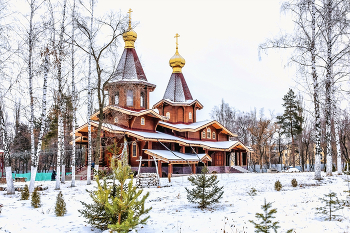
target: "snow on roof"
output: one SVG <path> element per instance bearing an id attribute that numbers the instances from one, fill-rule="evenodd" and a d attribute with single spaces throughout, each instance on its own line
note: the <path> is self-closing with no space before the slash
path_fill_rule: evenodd
<path id="1" fill-rule="evenodd" d="M 197 104 L 200 110 L 201 108 L 202 110 L 203 106 L 197 99 L 195 100 L 185 100 L 181 102 L 171 101 L 173 100 L 167 99 L 162 99 L 159 101 L 155 104 L 154 104 L 152 108 L 157 108 L 157 106 L 164 102 L 166 102 L 171 105 L 175 105 L 182 106 L 187 105 L 185 106 L 190 106 L 196 103 L 197 103 Z"/>
<path id="2" fill-rule="evenodd" d="M 149 152 L 151 154 L 157 155 L 171 162 L 172 161 L 184 160 L 189 161 L 198 161 L 203 159 L 206 155 L 206 154 L 197 154 L 181 153 L 176 151 L 160 150 L 146 149 L 144 150 L 146 153 Z M 198 155 L 198 157 L 196 156 Z"/>
<path id="3" fill-rule="evenodd" d="M 156 131 L 157 132 L 149 132 L 133 130 L 122 128 L 113 124 L 103 123 L 102 127 L 104 130 L 108 130 L 120 132 L 135 136 L 141 137 L 144 139 L 152 140 L 156 140 L 158 139 L 163 141 L 165 140 L 172 141 L 176 141 L 182 144 L 196 146 L 196 145 L 205 147 L 208 149 L 212 148 L 213 149 L 231 149 L 236 146 L 241 145 L 244 149 L 245 147 L 241 142 L 237 141 L 205 141 L 191 140 L 185 139 L 171 135 Z M 92 124 L 96 127 L 98 126 L 98 122 L 92 120 Z"/>
<path id="4" fill-rule="evenodd" d="M 238 136 L 227 129 L 218 122 L 215 120 L 204 120 L 206 121 L 202 121 L 188 124 L 174 124 L 166 122 L 160 121 L 159 124 L 160 125 L 174 129 L 176 129 L 181 132 L 184 131 L 197 131 L 204 127 L 205 127 L 212 124 L 216 124 L 220 126 L 222 128 L 230 135 L 234 137 Z"/>
<path id="5" fill-rule="evenodd" d="M 5 153 L 3 152 L 5 151 L 0 149 L 0 153 Z"/>
<path id="6" fill-rule="evenodd" d="M 214 121 L 212 120 L 204 120 L 206 121 L 201 121 L 189 124 L 174 124 L 166 122 L 158 122 L 160 123 L 164 125 L 165 125 L 180 129 L 196 129 L 208 124 L 209 123 Z"/>

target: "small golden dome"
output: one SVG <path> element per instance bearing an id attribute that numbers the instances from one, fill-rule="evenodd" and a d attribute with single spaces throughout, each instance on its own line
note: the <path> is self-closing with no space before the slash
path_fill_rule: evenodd
<path id="1" fill-rule="evenodd" d="M 130 8 L 128 12 L 129 14 L 129 26 L 128 31 L 123 34 L 123 39 L 125 43 L 125 48 L 134 48 L 134 42 L 136 41 L 137 37 L 137 33 L 132 29 L 131 24 L 131 14 L 132 10 Z"/>
<path id="2" fill-rule="evenodd" d="M 177 33 L 175 37 L 176 39 L 176 53 L 173 55 L 169 61 L 170 66 L 173 68 L 173 73 L 181 73 L 182 71 L 182 67 L 184 67 L 185 63 L 185 59 L 179 54 L 178 49 L 178 39 L 179 35 Z"/>
<path id="3" fill-rule="evenodd" d="M 125 43 L 125 48 L 134 48 L 134 42 L 136 41 L 137 37 L 137 33 L 133 30 L 132 29 L 129 31 L 124 33 L 123 35 L 123 39 Z"/>

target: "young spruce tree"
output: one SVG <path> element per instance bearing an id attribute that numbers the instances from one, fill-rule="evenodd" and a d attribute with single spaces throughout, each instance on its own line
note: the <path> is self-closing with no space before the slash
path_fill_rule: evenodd
<path id="1" fill-rule="evenodd" d="M 99 224 L 99 228 L 103 229 L 107 227 L 112 230 L 118 232 L 127 232 L 140 224 L 145 224 L 149 216 L 142 218 L 142 216 L 148 213 L 152 208 L 145 209 L 144 205 L 149 193 L 147 193 L 143 196 L 141 196 L 143 190 L 137 190 L 136 186 L 133 185 L 133 180 L 131 168 L 126 162 L 122 162 L 118 160 L 116 165 L 116 161 L 112 158 L 112 167 L 113 175 L 118 182 L 118 184 L 113 185 L 108 185 L 106 181 L 102 182 L 100 181 L 98 176 L 96 176 L 96 181 L 98 186 L 96 190 L 90 193 L 90 195 L 94 202 L 91 207 L 98 207 L 96 208 L 90 208 L 90 206 L 83 203 L 85 210 L 79 210 L 86 218 L 87 216 L 89 223 L 93 222 Z M 97 221 L 92 218 L 97 217 Z M 103 218 L 100 217 L 102 212 Z"/>
<path id="2" fill-rule="evenodd" d="M 29 195 L 30 197 L 29 190 L 27 183 L 22 190 L 21 193 L 21 199 L 19 200 L 29 200 Z"/>
<path id="3" fill-rule="evenodd" d="M 342 201 L 339 201 L 335 192 L 330 192 L 329 194 L 325 194 L 324 197 L 325 198 L 319 198 L 325 205 L 321 207 L 315 208 L 319 211 L 316 213 L 320 214 L 323 214 L 327 216 L 326 219 L 330 221 L 340 215 L 335 215 L 334 212 L 344 208 Z"/>
<path id="4" fill-rule="evenodd" d="M 205 166 L 202 170 L 201 174 L 200 174 L 196 176 L 190 176 L 188 179 L 191 183 L 192 186 L 195 186 L 192 190 L 185 188 L 187 192 L 187 198 L 189 202 L 199 204 L 200 209 L 201 208 L 205 208 L 210 205 L 216 203 L 220 202 L 219 201 L 222 197 L 224 192 L 223 190 L 223 186 L 221 187 L 218 186 L 218 182 L 217 177 L 216 175 L 211 175 L 207 174 L 208 170 Z"/>
<path id="5" fill-rule="evenodd" d="M 260 220 L 261 221 L 257 223 L 252 220 L 248 220 L 254 225 L 255 229 L 255 233 L 268 233 L 271 231 L 269 230 L 274 230 L 275 233 L 277 233 L 277 229 L 281 227 L 277 225 L 280 223 L 278 221 L 274 222 L 271 221 L 276 217 L 272 216 L 277 213 L 277 208 L 271 209 L 272 205 L 272 203 L 266 203 L 266 199 L 264 199 L 264 203 L 261 207 L 264 212 L 265 213 L 256 213 L 255 215 L 258 220 Z M 291 229 L 287 231 L 287 233 L 291 233 L 294 229 Z"/>
<path id="6" fill-rule="evenodd" d="M 56 202 L 55 211 L 56 216 L 63 216 L 65 215 L 67 211 L 66 208 L 66 204 L 64 200 L 62 192 L 60 191 L 57 196 Z"/>
<path id="7" fill-rule="evenodd" d="M 31 206 L 35 208 L 39 208 L 41 205 L 40 193 L 39 193 L 37 188 L 35 188 L 32 194 L 31 201 Z"/>

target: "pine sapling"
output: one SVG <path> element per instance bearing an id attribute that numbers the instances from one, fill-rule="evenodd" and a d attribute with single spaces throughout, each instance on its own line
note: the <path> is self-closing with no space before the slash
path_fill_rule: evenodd
<path id="1" fill-rule="evenodd" d="M 255 231 L 255 233 L 268 233 L 271 231 L 269 230 L 274 230 L 275 233 L 277 233 L 277 229 L 281 227 L 277 224 L 279 224 L 279 221 L 273 222 L 274 216 L 277 212 L 277 208 L 271 209 L 273 203 L 266 203 L 266 199 L 264 199 L 264 205 L 261 206 L 261 209 L 265 212 L 263 213 L 256 213 L 255 216 L 260 222 L 257 223 L 252 220 L 248 220 L 254 225 Z M 294 229 L 291 229 L 287 231 L 287 233 L 291 233 Z"/>
<path id="2" fill-rule="evenodd" d="M 202 170 L 202 173 L 196 176 L 190 176 L 188 179 L 191 183 L 192 186 L 195 186 L 192 190 L 185 188 L 187 192 L 187 198 L 189 202 L 199 204 L 200 209 L 201 208 L 205 208 L 210 205 L 216 203 L 220 202 L 219 201 L 222 197 L 224 192 L 223 190 L 223 186 L 219 188 L 218 183 L 217 176 L 208 174 L 208 170 L 205 166 Z"/>
<path id="3" fill-rule="evenodd" d="M 27 183 L 21 191 L 21 199 L 19 200 L 29 200 L 29 195 L 30 197 L 29 190 Z"/>
<path id="4" fill-rule="evenodd" d="M 298 183 L 296 179 L 294 179 L 296 178 L 292 179 L 291 183 L 292 185 L 292 187 L 297 187 Z"/>
<path id="5" fill-rule="evenodd" d="M 41 205 L 40 194 L 37 189 L 38 188 L 35 188 L 32 194 L 31 199 L 31 206 L 35 208 L 39 208 Z"/>
<path id="6" fill-rule="evenodd" d="M 63 216 L 65 215 L 67 211 L 66 208 L 66 204 L 64 200 L 62 192 L 60 191 L 57 196 L 56 202 L 55 211 L 56 216 Z"/>
<path id="7" fill-rule="evenodd" d="M 252 196 L 256 196 L 257 195 L 257 191 L 254 187 L 250 187 L 252 188 L 248 191 L 248 195 Z"/>
<path id="8" fill-rule="evenodd" d="M 274 187 L 276 191 L 280 191 L 282 189 L 282 185 L 280 181 L 278 179 L 275 183 L 275 186 Z"/>
<path id="9" fill-rule="evenodd" d="M 344 208 L 343 203 L 343 202 L 338 200 L 337 195 L 335 192 L 330 192 L 329 194 L 325 194 L 324 197 L 325 198 L 319 198 L 324 204 L 324 206 L 316 208 L 319 211 L 316 213 L 326 215 L 326 220 L 328 220 L 330 221 L 336 217 L 340 216 L 333 213 Z"/>

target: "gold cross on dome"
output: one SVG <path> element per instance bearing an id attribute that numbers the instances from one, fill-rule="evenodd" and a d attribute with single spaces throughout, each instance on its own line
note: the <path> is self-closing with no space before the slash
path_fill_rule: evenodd
<path id="1" fill-rule="evenodd" d="M 129 14 L 129 29 L 131 29 L 131 13 L 133 12 L 131 8 L 130 8 L 128 12 Z"/>
<path id="2" fill-rule="evenodd" d="M 176 38 L 176 49 L 178 49 L 178 37 L 180 37 L 180 36 L 177 32 L 176 35 L 173 37 Z"/>

